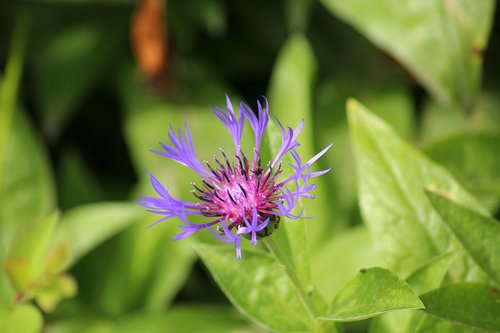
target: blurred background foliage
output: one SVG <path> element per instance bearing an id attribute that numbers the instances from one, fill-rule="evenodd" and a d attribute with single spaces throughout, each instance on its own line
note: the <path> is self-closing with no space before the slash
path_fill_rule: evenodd
<path id="1" fill-rule="evenodd" d="M 0 258 L 3 269 L 0 279 L 0 332 L 255 332 L 266 331 L 243 317 L 226 299 L 191 249 L 191 242 L 212 242 L 207 235 L 197 235 L 197 240 L 169 241 L 177 231 L 175 220 L 145 229 L 156 218 L 131 202 L 141 194 L 151 193 L 146 168 L 162 179 L 174 195 L 187 199 L 194 174 L 148 151 L 167 139 L 168 124 L 178 127 L 188 122 L 201 160 L 210 157 L 219 146 L 230 149 L 228 137 L 208 107 L 224 104 L 226 91 L 236 103 L 243 99 L 252 105 L 265 94 L 270 100 L 270 112 L 292 127 L 305 117 L 306 124 L 301 141 L 305 158 L 333 141 L 334 146 L 320 163 L 334 169 L 318 183 L 315 200 L 307 203 L 306 210 L 316 218 L 308 221 L 313 278 L 320 292 L 328 298 L 361 267 L 377 263 L 367 230 L 362 224 L 345 105 L 346 98 L 355 97 L 395 128 L 398 134 L 444 166 L 498 218 L 500 193 L 500 17 L 493 1 L 443 1 L 283 0 L 279 1 L 169 0 L 32 0 L 0 3 Z M 366 322 L 347 325 L 346 331 L 365 331 Z"/>

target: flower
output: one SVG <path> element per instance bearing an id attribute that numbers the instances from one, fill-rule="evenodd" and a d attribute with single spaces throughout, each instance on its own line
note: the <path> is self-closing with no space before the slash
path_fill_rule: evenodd
<path id="1" fill-rule="evenodd" d="M 325 174 L 329 169 L 316 172 L 311 172 L 311 165 L 319 159 L 332 146 L 330 145 L 304 163 L 295 149 L 299 146 L 297 138 L 305 122 L 300 122 L 296 129 L 286 128 L 276 119 L 281 131 L 281 146 L 276 155 L 263 169 L 260 154 L 261 143 L 269 121 L 268 104 L 266 99 L 264 107 L 257 101 L 258 109 L 255 114 L 248 105 L 240 102 L 238 115 L 234 110 L 229 98 L 226 94 L 227 109 L 217 107 L 211 109 L 229 131 L 234 142 L 235 152 L 231 160 L 221 148 L 219 159 L 214 156 L 214 162 L 204 161 L 203 165 L 197 157 L 187 124 L 184 133 L 180 130 L 175 132 L 171 125 L 169 134 L 170 144 L 161 143 L 163 151 L 153 151 L 192 169 L 202 177 L 201 184 L 192 183 L 195 202 L 182 201 L 171 196 L 167 189 L 148 171 L 151 183 L 159 197 L 141 196 L 140 205 L 148 208 L 150 212 L 163 216 L 150 226 L 177 216 L 183 223 L 179 227 L 183 230 L 172 239 L 177 240 L 182 239 L 202 229 L 208 229 L 219 241 L 235 244 L 237 259 L 241 259 L 241 237 L 249 238 L 255 246 L 259 238 L 269 236 L 279 225 L 280 217 L 295 219 L 302 217 L 303 211 L 295 212 L 300 198 L 315 198 L 310 193 L 316 186 L 310 183 L 311 179 Z M 255 136 L 253 155 L 249 160 L 240 147 L 245 120 L 250 124 Z M 287 153 L 292 157 L 292 162 L 289 176 L 283 177 L 282 160 Z M 191 223 L 188 218 L 191 214 L 205 216 L 209 221 L 203 224 Z"/>

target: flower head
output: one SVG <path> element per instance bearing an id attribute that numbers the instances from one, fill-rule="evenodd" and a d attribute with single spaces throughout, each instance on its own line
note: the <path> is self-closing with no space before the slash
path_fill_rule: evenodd
<path id="1" fill-rule="evenodd" d="M 240 102 L 238 113 L 235 112 L 228 96 L 226 95 L 227 105 L 225 109 L 217 107 L 211 109 L 230 132 L 235 145 L 235 153 L 229 156 L 220 148 L 220 158 L 214 158 L 213 162 L 204 161 L 202 164 L 197 157 L 187 124 L 184 133 L 180 130 L 176 132 L 170 127 L 169 137 L 170 144 L 161 143 L 163 150 L 154 152 L 190 168 L 201 176 L 201 184 L 192 183 L 193 188 L 192 193 L 196 199 L 193 203 L 173 198 L 166 188 L 149 172 L 151 183 L 159 197 L 142 196 L 138 203 L 148 208 L 150 212 L 163 216 L 152 225 L 177 216 L 183 223 L 179 227 L 183 230 L 174 237 L 175 241 L 184 238 L 202 229 L 207 229 L 220 241 L 235 244 L 237 259 L 241 258 L 241 236 L 249 239 L 256 246 L 259 238 L 268 236 L 278 227 L 281 216 L 292 219 L 302 218 L 302 211 L 295 212 L 300 198 L 314 198 L 310 193 L 316 186 L 310 183 L 311 179 L 326 173 L 329 169 L 316 172 L 311 172 L 311 165 L 327 151 L 331 145 L 327 147 L 303 164 L 296 149 L 299 145 L 297 138 L 303 126 L 303 121 L 294 129 L 284 126 L 276 119 L 281 131 L 281 146 L 275 157 L 264 166 L 259 154 L 261 143 L 269 121 L 268 104 L 266 99 L 264 106 L 259 101 L 256 113 L 247 105 Z M 240 146 L 245 120 L 249 123 L 255 135 L 255 144 L 251 155 L 245 155 Z M 289 176 L 282 177 L 282 160 L 287 153 L 293 158 Z M 189 222 L 189 215 L 201 215 L 208 219 L 207 223 L 200 224 Z"/>

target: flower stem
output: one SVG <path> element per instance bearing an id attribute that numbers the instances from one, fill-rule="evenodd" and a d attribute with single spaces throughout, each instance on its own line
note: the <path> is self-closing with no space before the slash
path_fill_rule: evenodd
<path id="1" fill-rule="evenodd" d="M 287 274 L 296 290 L 298 296 L 308 315 L 315 324 L 315 332 L 322 333 L 327 331 L 327 328 L 323 326 L 322 322 L 318 320 L 320 314 L 315 305 L 310 295 L 306 291 L 298 276 L 295 268 L 289 258 L 285 255 L 276 242 L 273 237 L 267 237 L 262 239 L 262 240 L 272 255 L 277 259 L 281 266 Z M 333 333 L 337 332 L 335 325 L 328 328 L 328 332 Z"/>

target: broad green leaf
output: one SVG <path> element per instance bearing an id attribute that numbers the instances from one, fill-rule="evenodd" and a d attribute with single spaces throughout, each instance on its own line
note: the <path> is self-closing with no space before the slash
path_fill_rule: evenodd
<path id="1" fill-rule="evenodd" d="M 86 205 L 71 209 L 63 214 L 56 233 L 55 247 L 60 246 L 68 250 L 69 254 L 68 259 L 64 266 L 67 268 L 72 266 L 78 260 L 96 247 L 101 243 L 122 231 L 134 223 L 138 222 L 141 216 L 143 215 L 139 206 L 133 203 L 117 203 L 103 202 L 99 203 Z"/>
<path id="2" fill-rule="evenodd" d="M 236 260 L 234 250 L 226 246 L 218 246 L 197 244 L 195 248 L 215 280 L 222 290 L 230 300 L 239 310 L 258 322 L 272 329 L 282 332 L 315 331 L 314 318 L 309 317 L 306 310 L 302 304 L 291 281 L 284 271 L 279 268 L 279 264 L 276 259 L 263 252 L 246 250 L 241 260 Z"/>
<path id="3" fill-rule="evenodd" d="M 357 102 L 349 99 L 347 106 L 352 139 L 354 144 L 357 167 L 360 205 L 364 219 L 376 240 L 375 247 L 386 265 L 403 276 L 407 276 L 441 253 L 458 250 L 459 244 L 455 241 L 430 203 L 423 189 L 431 183 L 437 190 L 450 193 L 461 202 L 481 212 L 486 212 L 453 178 L 445 169 L 431 161 L 399 138 L 389 126 L 373 115 Z M 457 267 L 453 272 L 453 276 L 462 276 L 475 269 L 472 262 L 472 266 L 466 266 L 463 271 Z"/>
<path id="4" fill-rule="evenodd" d="M 500 107 L 500 97 L 497 93 L 497 88 L 483 91 L 473 110 L 465 114 L 462 108 L 456 104 L 448 106 L 441 105 L 431 100 L 423 105 L 421 120 L 421 124 L 419 130 L 419 140 L 426 146 L 435 142 L 440 142 L 452 137 L 459 137 L 467 132 L 471 132 L 471 136 L 478 131 L 493 132 L 500 129 L 500 114 L 498 110 Z"/>
<path id="5" fill-rule="evenodd" d="M 478 198 L 482 199 L 483 203 L 493 209 L 498 205 L 500 198 L 500 175 L 498 171 L 500 168 L 500 159 L 499 150 L 500 134 L 490 131 L 482 131 L 480 132 L 469 132 L 452 135 L 440 140 L 435 141 L 426 147 L 425 152 L 429 157 L 443 165 L 473 194 Z"/>
<path id="6" fill-rule="evenodd" d="M 59 190 L 59 205 L 63 211 L 77 206 L 106 200 L 106 196 L 105 185 L 99 182 L 95 175 L 89 168 L 83 154 L 73 147 L 62 150 L 59 154 L 58 175 L 57 181 Z M 73 191 L 76 187 L 79 191 Z"/>
<path id="7" fill-rule="evenodd" d="M 299 124 L 301 120 L 304 120 L 304 126 L 298 138 L 301 145 L 297 150 L 305 161 L 311 157 L 316 153 L 313 141 L 313 132 L 312 103 L 311 94 L 315 76 L 316 68 L 316 63 L 313 52 L 309 43 L 304 35 L 298 33 L 291 36 L 282 47 L 281 51 L 278 56 L 272 74 L 268 93 L 270 114 L 276 116 L 284 126 L 288 126 L 294 128 Z"/>
<path id="8" fill-rule="evenodd" d="M 47 254 L 50 242 L 59 217 L 58 213 L 54 213 L 47 217 L 38 221 L 27 227 L 19 230 L 17 235 L 13 240 L 7 254 L 5 261 L 5 268 L 13 285 L 17 291 L 22 291 L 39 279 L 45 267 L 45 258 Z"/>
<path id="9" fill-rule="evenodd" d="M 373 251 L 373 242 L 369 233 L 366 227 L 362 225 L 355 228 L 351 228 L 337 234 L 316 251 L 311 261 L 312 267 L 312 275 L 320 293 L 327 299 L 331 299 L 346 282 L 363 267 L 368 267 L 378 264 Z"/>
<path id="10" fill-rule="evenodd" d="M 5 78 L 0 77 L 0 169 L 0 184 L 3 183 L 2 179 L 4 175 L 4 168 L 8 143 L 10 136 L 13 118 L 17 107 L 18 97 L 18 93 L 24 67 L 24 59 L 27 47 L 31 20 L 31 16 L 24 10 L 19 10 L 16 17 L 10 44 L 8 59 L 5 69 Z"/>
<path id="11" fill-rule="evenodd" d="M 482 333 L 491 332 L 480 329 L 477 329 L 436 317 L 420 311 L 404 310 L 405 311 L 390 312 L 374 319 L 371 324 L 369 332 L 372 333 Z"/>
<path id="12" fill-rule="evenodd" d="M 327 204 L 329 217 L 318 235 L 311 233 L 311 246 L 315 247 L 330 241 L 330 236 L 341 231 L 342 226 L 351 225 L 361 221 L 357 199 L 356 173 L 352 172 L 355 167 L 345 111 L 345 102 L 351 95 L 359 96 L 374 113 L 386 121 L 404 138 L 412 138 L 414 131 L 414 118 L 412 101 L 404 82 L 387 68 L 378 68 L 376 78 L 364 79 L 360 81 L 350 73 L 338 78 L 337 74 L 316 89 L 317 93 L 314 98 L 316 104 L 314 109 L 315 129 L 315 139 L 319 144 L 319 148 L 333 142 L 331 152 L 325 155 L 320 162 L 326 167 L 331 167 L 332 171 L 323 176 L 330 180 L 326 195 L 330 199 Z M 368 72 L 370 68 L 365 68 Z"/>
<path id="13" fill-rule="evenodd" d="M 64 275 L 59 275 L 51 276 L 49 281 L 44 281 L 45 285 L 38 290 L 35 298 L 37 303 L 44 312 L 51 312 L 55 309 L 58 304 L 62 299 L 67 298 L 74 297 L 77 292 L 77 283 L 74 278 L 68 275 Z"/>
<path id="14" fill-rule="evenodd" d="M 340 289 L 332 303 L 328 316 L 321 318 L 326 320 L 345 321 L 354 321 L 369 318 L 390 311 L 408 309 L 421 309 L 424 307 L 422 303 L 409 286 L 400 278 L 391 272 L 385 269 L 377 267 L 367 269 L 363 269 Z"/>
<path id="15" fill-rule="evenodd" d="M 440 320 L 429 318 L 425 313 L 409 310 L 386 313 L 373 319 L 370 325 L 370 333 L 409 333 L 420 332 L 420 328 Z M 451 263 L 456 256 L 450 253 L 446 253 L 437 257 L 427 264 L 412 273 L 406 281 L 415 293 L 419 295 L 434 289 L 438 288 L 441 284 L 446 273 L 449 268 Z"/>
<path id="16" fill-rule="evenodd" d="M 45 216 L 55 209 L 55 191 L 48 159 L 40 141 L 22 110 L 17 110 L 14 116 L 10 138 L 8 144 L 6 158 L 4 162 L 2 181 L 0 185 L 0 216 L 1 240 L 4 245 L 17 229 Z"/>
<path id="17" fill-rule="evenodd" d="M 437 317 L 445 319 L 449 321 L 480 329 L 490 330 L 496 332 L 500 332 L 500 298 L 498 290 L 481 284 L 464 282 L 446 286 L 435 290 L 421 296 L 422 301 L 425 305 L 425 312 Z"/>
<path id="18" fill-rule="evenodd" d="M 351 0 L 321 0 L 328 9 L 356 28 L 373 43 L 398 60 L 437 99 L 444 102 L 459 101 L 464 108 L 470 108 L 478 95 L 481 76 L 482 53 L 486 46 L 492 23 L 494 0 L 478 1 L 457 0 L 453 1 L 413 0 L 395 2 L 390 0 L 375 1 Z"/>
<path id="19" fill-rule="evenodd" d="M 74 271 L 76 277 L 84 276 L 89 271 L 96 271 L 100 281 L 98 285 L 88 279 L 79 279 L 80 297 L 84 298 L 93 307 L 110 316 L 118 316 L 139 307 L 151 309 L 164 308 L 173 298 L 184 282 L 193 262 L 193 254 L 189 247 L 189 242 L 175 241 L 169 239 L 175 234 L 171 225 L 166 223 L 151 229 L 146 228 L 155 219 L 140 212 L 142 208 L 129 206 L 131 212 L 139 212 L 139 218 L 131 221 L 126 216 L 128 226 L 133 221 L 134 226 L 119 234 L 111 240 L 101 245 L 88 254 L 75 266 Z"/>
<path id="20" fill-rule="evenodd" d="M 205 102 L 210 90 L 217 89 L 219 94 L 217 100 L 213 100 L 213 90 L 211 104 L 225 106 L 224 91 L 217 82 L 201 86 L 199 81 L 194 89 L 195 83 L 184 78 L 181 84 L 186 86 L 178 91 L 190 96 L 173 97 L 169 102 L 148 95 L 136 81 L 135 72 L 127 66 L 120 77 L 120 93 L 126 112 L 124 133 L 140 182 L 134 198 L 140 195 L 156 195 L 152 189 L 146 169 L 150 171 L 178 198 L 193 201 L 190 182 L 199 180 L 199 176 L 193 171 L 151 151 L 162 147 L 157 142 L 168 142 L 169 123 L 176 129 L 184 129 L 184 123 L 188 124 L 198 156 L 200 160 L 209 159 L 222 147 L 228 152 L 234 152 L 229 135 Z M 182 286 L 191 268 L 194 258 L 189 239 L 174 241 L 168 239 L 180 231 L 177 219 L 172 219 L 150 229 L 145 228 L 161 216 L 147 213 L 140 223 L 117 238 L 110 246 L 115 249 L 116 257 L 112 268 L 105 267 L 108 272 L 105 281 L 107 287 L 103 293 L 94 286 L 89 285 L 85 287 L 93 301 L 97 302 L 97 306 L 107 313 L 117 315 L 124 313 L 139 305 L 152 309 L 160 309 L 170 302 Z M 194 65 L 190 67 L 194 76 L 199 74 L 199 66 Z M 212 238 L 210 233 L 201 231 L 199 236 Z M 97 256 L 84 264 L 91 265 L 94 259 L 103 264 Z M 178 101 L 188 100 L 190 104 L 184 104 Z M 198 107 L 201 99 L 204 107 Z M 122 278 L 123 272 L 127 272 L 127 276 Z M 233 105 L 237 105 L 237 101 L 233 101 Z"/>
<path id="21" fill-rule="evenodd" d="M 415 292 L 419 295 L 439 287 L 443 281 L 445 275 L 454 259 L 455 259 L 456 255 L 451 253 L 445 253 L 437 257 L 432 260 L 427 264 L 417 270 L 408 277 L 407 282 Z"/>
<path id="22" fill-rule="evenodd" d="M 433 206 L 440 215 L 469 254 L 474 260 L 478 266 L 482 268 L 497 285 L 500 286 L 500 222 L 492 218 L 477 213 L 455 202 L 455 199 L 452 194 L 445 193 L 441 194 L 430 191 L 426 192 Z"/>
<path id="23" fill-rule="evenodd" d="M 172 308 L 167 312 L 163 312 L 135 313 L 120 319 L 118 323 L 119 332 L 124 333 L 134 333 L 149 332 L 154 333 L 171 332 L 182 333 L 201 332 L 206 333 L 253 332 L 257 333 L 257 331 L 248 331 L 244 330 L 250 326 L 236 310 L 227 306 L 217 305 L 180 305 Z"/>
<path id="24" fill-rule="evenodd" d="M 464 325 L 460 323 L 453 322 L 446 320 L 430 315 L 428 315 L 423 312 L 419 312 L 418 315 L 421 316 L 421 320 L 418 322 L 418 326 L 416 325 L 408 332 L 415 333 L 432 333 L 436 332 L 441 333 L 489 333 L 492 331 L 489 331 Z M 401 331 L 395 331 L 399 333 Z"/>
<path id="25" fill-rule="evenodd" d="M 276 61 L 271 79 L 268 96 L 270 113 L 278 118 L 284 126 L 296 127 L 302 120 L 306 121 L 298 139 L 301 144 L 299 151 L 305 161 L 314 156 L 313 135 L 313 127 L 311 113 L 311 92 L 316 66 L 314 56 L 306 38 L 301 34 L 296 34 L 291 36 L 283 47 Z M 299 278 L 306 288 L 312 292 L 314 288 L 312 284 L 309 257 L 309 247 L 307 237 L 307 222 L 303 220 L 295 220 L 283 219 L 280 225 L 281 227 L 276 237 L 282 238 L 286 235 L 287 241 L 281 241 L 281 246 L 287 253 L 297 272 Z M 314 215 L 316 220 L 311 223 L 321 224 L 326 222 L 325 217 L 320 208 L 319 201 L 324 202 L 326 198 L 320 193 L 315 193 L 317 197 L 316 202 L 310 199 L 302 201 L 307 215 Z M 269 127 L 274 133 L 268 134 L 274 137 L 271 148 L 271 157 L 276 154 L 281 144 L 281 131 L 272 123 Z M 288 161 L 284 161 L 284 167 L 288 166 Z"/>
<path id="26" fill-rule="evenodd" d="M 101 318 L 94 315 L 85 314 L 77 317 L 70 318 L 58 320 L 53 322 L 49 322 L 44 331 L 46 333 L 71 333 L 75 332 L 88 333 L 119 333 L 117 325 L 113 320 Z"/>
<path id="27" fill-rule="evenodd" d="M 29 304 L 22 304 L 13 308 L 0 306 L 0 331 L 6 333 L 17 333 L 21 332 L 26 333 L 37 333 L 42 331 L 43 323 L 43 319 L 42 315 L 36 307 Z"/>
<path id="28" fill-rule="evenodd" d="M 5 250 L 15 232 L 26 225 L 44 217 L 55 207 L 55 192 L 49 168 L 48 160 L 37 137 L 18 105 L 18 93 L 23 71 L 23 62 L 28 39 L 31 16 L 25 11 L 20 11 L 20 15 L 16 17 L 16 22 L 8 61 L 5 71 L 5 77 L 1 77 L 0 94 L 0 266 L 4 267 Z M 10 304 L 14 291 L 8 283 L 6 274 L 0 274 L 0 304 Z"/>

